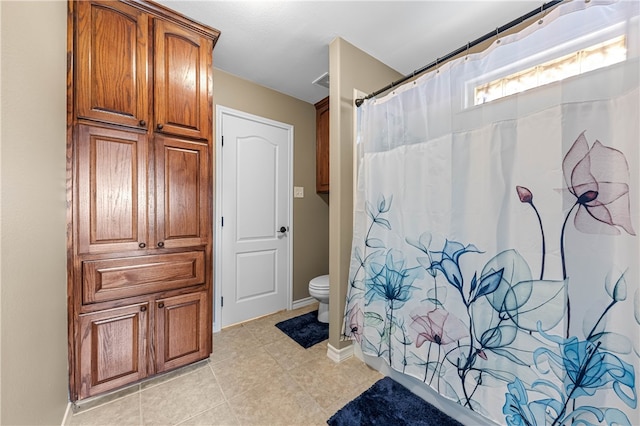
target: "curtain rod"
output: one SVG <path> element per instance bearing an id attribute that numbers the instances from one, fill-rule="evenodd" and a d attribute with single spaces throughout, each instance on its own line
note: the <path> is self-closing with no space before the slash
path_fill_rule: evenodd
<path id="1" fill-rule="evenodd" d="M 376 91 L 362 98 L 356 98 L 355 103 L 356 107 L 360 107 L 365 100 L 372 98 L 407 81 L 412 78 L 423 73 L 428 70 L 485 41 L 535 16 L 560 3 L 565 0 L 552 0 L 526 14 L 519 17 L 489 33 L 469 43 L 430 63 L 424 66 Z"/>

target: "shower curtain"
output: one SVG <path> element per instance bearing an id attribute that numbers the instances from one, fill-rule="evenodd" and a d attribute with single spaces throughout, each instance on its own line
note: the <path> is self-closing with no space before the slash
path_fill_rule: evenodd
<path id="1" fill-rule="evenodd" d="M 449 62 L 382 98 L 367 100 L 358 111 L 358 171 L 353 243 L 343 335 L 358 342 L 364 353 L 384 359 L 394 369 L 418 379 L 443 396 L 500 424 L 520 425 L 640 424 L 637 393 L 640 343 L 639 263 L 640 131 L 639 1 L 607 2 L 565 2 L 516 34 L 496 38 L 488 50 Z M 611 39 L 623 40 L 622 61 L 597 69 L 608 52 L 579 64 L 579 59 Z M 500 83 L 508 95 L 488 101 L 487 92 Z M 565 67 L 575 67 L 574 75 L 557 82 L 553 72 L 566 72 Z M 535 69 L 537 83 L 530 82 Z"/>

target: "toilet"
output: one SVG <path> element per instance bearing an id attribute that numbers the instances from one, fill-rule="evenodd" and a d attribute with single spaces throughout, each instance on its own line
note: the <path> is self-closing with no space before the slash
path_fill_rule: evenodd
<path id="1" fill-rule="evenodd" d="M 330 284 L 329 279 L 329 275 L 323 275 L 313 278 L 309 283 L 309 294 L 311 296 L 319 301 L 318 314 L 318 321 L 324 323 L 329 323 L 329 290 Z"/>

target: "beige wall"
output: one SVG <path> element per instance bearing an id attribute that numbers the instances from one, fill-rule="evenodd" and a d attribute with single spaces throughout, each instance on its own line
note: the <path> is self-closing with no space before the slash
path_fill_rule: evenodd
<path id="1" fill-rule="evenodd" d="M 288 124 L 294 125 L 294 158 L 293 185 L 304 187 L 304 198 L 293 198 L 293 301 L 308 297 L 308 282 L 312 278 L 329 272 L 329 215 L 328 196 L 315 193 L 315 109 L 313 105 L 269 89 L 215 68 L 214 73 L 214 104 L 220 105 Z"/>
<path id="2" fill-rule="evenodd" d="M 330 227 L 329 247 L 330 271 L 330 333 L 329 342 L 335 349 L 341 349 L 350 343 L 340 341 L 340 337 L 345 305 L 353 228 L 353 139 L 354 89 L 370 93 L 400 78 L 400 74 L 342 39 L 336 38 L 330 45 L 330 73 L 331 77 L 330 100 L 330 211 L 329 215 Z"/>
<path id="3" fill-rule="evenodd" d="M 62 1 L 50 2 L 23 2 L 1 1 L 1 93 L 1 213 L 0 238 L 1 268 L 1 399 L 1 424 L 61 424 L 68 400 L 66 294 L 66 211 L 65 202 L 66 84 L 66 3 Z"/>

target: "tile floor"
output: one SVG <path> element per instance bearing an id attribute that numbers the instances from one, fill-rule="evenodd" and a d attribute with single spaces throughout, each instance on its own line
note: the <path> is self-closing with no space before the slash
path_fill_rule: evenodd
<path id="1" fill-rule="evenodd" d="M 80 404 L 66 420 L 65 425 L 304 425 L 327 425 L 325 420 L 383 376 L 354 357 L 337 364 L 326 357 L 327 340 L 305 350 L 273 325 L 278 322 L 317 309 L 317 305 L 311 305 L 292 311 L 282 312 L 225 329 L 214 335 L 213 353 L 209 359 L 158 378 L 131 387 L 111 395 Z"/>

